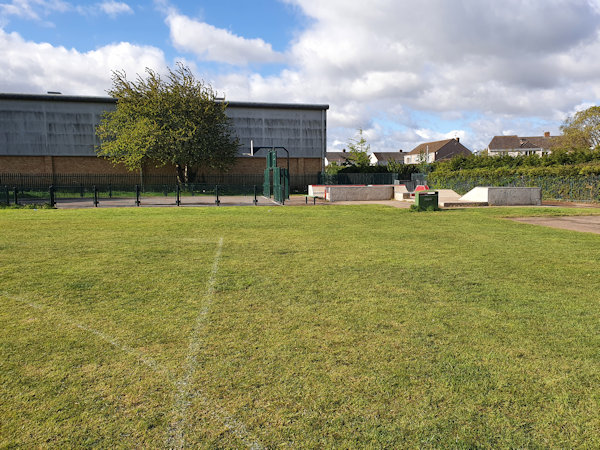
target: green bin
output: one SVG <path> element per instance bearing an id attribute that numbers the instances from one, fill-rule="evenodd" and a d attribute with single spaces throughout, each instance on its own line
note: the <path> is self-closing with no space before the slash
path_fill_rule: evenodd
<path id="1" fill-rule="evenodd" d="M 416 192 L 415 199 L 415 204 L 419 210 L 423 210 L 434 209 L 438 209 L 438 191 L 420 191 Z"/>

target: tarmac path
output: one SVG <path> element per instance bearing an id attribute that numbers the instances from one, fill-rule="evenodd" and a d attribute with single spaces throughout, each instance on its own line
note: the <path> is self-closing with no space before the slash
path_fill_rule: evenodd
<path id="1" fill-rule="evenodd" d="M 587 232 L 600 234 L 600 215 L 595 216 L 571 216 L 549 217 L 532 217 L 512 218 L 510 219 L 518 222 L 544 226 L 561 229 L 583 232 Z"/>

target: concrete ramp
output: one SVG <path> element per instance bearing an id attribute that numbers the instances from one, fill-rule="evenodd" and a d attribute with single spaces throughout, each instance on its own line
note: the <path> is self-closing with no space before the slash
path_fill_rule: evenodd
<path id="1" fill-rule="evenodd" d="M 537 206 L 541 205 L 541 188 L 535 187 L 476 187 L 460 198 L 460 202 L 485 203 L 491 206 Z"/>
<path id="2" fill-rule="evenodd" d="M 447 203 L 454 203 L 458 202 L 461 196 L 453 190 L 449 189 L 438 189 L 438 201 L 439 205 L 443 207 Z"/>
<path id="3" fill-rule="evenodd" d="M 465 202 L 488 203 L 488 187 L 475 187 L 470 191 L 466 194 L 459 198 L 459 201 Z"/>
<path id="4" fill-rule="evenodd" d="M 400 185 L 394 185 L 394 199 L 400 201 L 402 201 L 410 197 L 409 192 L 408 190 L 404 184 Z"/>
<path id="5" fill-rule="evenodd" d="M 311 196 L 319 197 L 324 198 L 325 194 L 325 190 L 326 186 L 324 185 L 308 185 L 308 195 Z"/>

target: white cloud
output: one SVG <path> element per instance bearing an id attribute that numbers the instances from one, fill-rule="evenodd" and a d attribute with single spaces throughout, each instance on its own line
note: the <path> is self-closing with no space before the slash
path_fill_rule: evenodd
<path id="1" fill-rule="evenodd" d="M 125 3 L 112 0 L 110 1 L 104 1 L 98 5 L 99 9 L 111 17 L 115 17 L 120 14 L 131 14 L 134 12 L 129 5 Z"/>
<path id="2" fill-rule="evenodd" d="M 124 14 L 133 14 L 134 12 L 132 8 L 127 3 L 111 0 L 103 1 L 104 2 L 87 5 L 79 5 L 73 8 L 81 15 L 96 16 L 103 14 L 105 14 L 114 19 L 118 16 Z"/>
<path id="3" fill-rule="evenodd" d="M 106 91 L 111 85 L 111 70 L 124 70 L 130 77 L 138 73 L 142 74 L 147 66 L 162 72 L 167 65 L 162 50 L 152 47 L 138 46 L 127 43 L 112 44 L 84 53 L 62 47 L 56 47 L 46 43 L 36 43 L 24 40 L 18 33 L 7 33 L 0 29 L 0 59 L 5 62 L 0 66 L 0 91 L 11 92 L 45 93 L 50 90 L 60 91 L 64 94 L 95 95 L 106 95 Z"/>
<path id="4" fill-rule="evenodd" d="M 44 17 L 53 12 L 65 12 L 70 8 L 69 4 L 61 0 L 13 0 L 9 3 L 0 3 L 0 20 L 5 23 L 12 16 L 24 19 L 40 21 Z"/>
<path id="5" fill-rule="evenodd" d="M 9 3 L 0 3 L 0 25 L 6 24 L 11 17 L 16 17 L 29 20 L 42 21 L 49 15 L 56 12 L 62 13 L 70 11 L 75 11 L 81 14 L 94 14 L 103 13 L 108 15 L 113 18 L 120 14 L 130 14 L 134 12 L 129 5 L 123 2 L 119 2 L 114 0 L 107 0 L 99 3 L 88 5 L 79 5 L 75 6 L 62 0 L 13 0 Z"/>
<path id="6" fill-rule="evenodd" d="M 234 34 L 227 30 L 221 29 L 200 21 L 195 20 L 171 10 L 167 15 L 166 22 L 169 27 L 172 41 L 177 49 L 193 53 L 202 60 L 226 63 L 239 66 L 243 66 L 252 63 L 265 63 L 282 61 L 282 55 L 274 51 L 271 45 L 259 38 L 249 39 Z"/>

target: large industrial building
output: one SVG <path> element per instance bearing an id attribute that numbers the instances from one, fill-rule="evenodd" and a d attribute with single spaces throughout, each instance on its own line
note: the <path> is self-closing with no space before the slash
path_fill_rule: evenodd
<path id="1" fill-rule="evenodd" d="M 95 147 L 99 143 L 95 134 L 95 129 L 103 112 L 113 110 L 116 104 L 115 98 L 59 95 L 0 94 L 0 173 L 48 174 L 101 173 L 127 173 L 126 168 L 96 156 Z M 255 157 L 249 156 L 251 140 L 255 147 L 285 147 L 289 153 L 290 173 L 299 175 L 315 174 L 323 170 L 326 147 L 326 113 L 329 105 L 288 104 L 237 102 L 228 102 L 226 113 L 232 120 L 234 134 L 240 139 L 241 147 L 235 164 L 229 172 L 235 174 L 261 174 L 265 167 L 265 154 L 259 152 Z M 143 172 L 160 174 L 175 173 L 174 168 L 146 166 Z M 280 166 L 288 165 L 283 151 L 280 155 Z"/>

